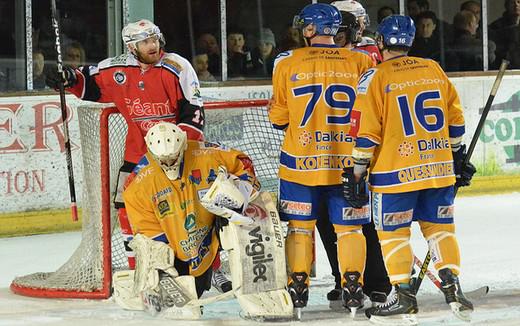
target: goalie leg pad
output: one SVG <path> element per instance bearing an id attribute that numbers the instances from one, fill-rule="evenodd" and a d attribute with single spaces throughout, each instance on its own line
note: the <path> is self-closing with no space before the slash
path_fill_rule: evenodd
<path id="1" fill-rule="evenodd" d="M 118 271 L 113 274 L 113 298 L 117 304 L 126 310 L 145 310 L 145 307 L 143 301 L 140 296 L 135 294 L 133 290 L 134 288 L 134 270 L 126 270 L 122 271 Z"/>
<path id="2" fill-rule="evenodd" d="M 288 291 L 284 289 L 279 289 L 271 291 L 253 294 L 237 294 L 237 299 L 241 307 L 244 317 L 254 319 L 261 317 L 270 319 L 285 318 L 293 316 L 293 304 Z"/>
<path id="3" fill-rule="evenodd" d="M 190 275 L 174 277 L 167 273 L 159 271 L 159 283 L 157 287 L 142 292 L 141 296 L 146 310 L 151 315 L 166 319 L 199 319 L 202 315 L 201 307 L 189 304 L 190 302 L 195 301 L 197 296 L 196 291 L 195 278 Z"/>
<path id="4" fill-rule="evenodd" d="M 288 293 L 285 289 L 287 277 L 283 233 L 282 226 L 275 206 L 269 193 L 263 191 L 249 205 L 244 214 L 253 217 L 256 222 L 252 225 L 242 226 L 231 223 L 220 233 L 221 244 L 224 250 L 228 250 L 228 257 L 231 273 L 233 286 L 239 302 L 246 315 L 258 317 L 263 317 L 285 316 L 292 313 L 292 302 Z"/>

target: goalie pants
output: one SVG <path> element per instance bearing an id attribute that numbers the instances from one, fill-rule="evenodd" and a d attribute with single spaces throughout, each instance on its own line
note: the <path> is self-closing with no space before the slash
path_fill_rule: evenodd
<path id="1" fill-rule="evenodd" d="M 371 292 L 376 291 L 384 292 L 388 294 L 392 287 L 385 266 L 378 237 L 373 222 L 362 225 L 362 230 L 366 240 L 366 261 L 365 266 L 363 292 L 369 296 Z M 337 237 L 333 226 L 328 217 L 328 212 L 326 204 L 321 203 L 319 209 L 319 216 L 316 225 L 326 252 L 335 281 L 336 288 L 341 288 L 341 276 L 339 270 L 337 250 Z"/>

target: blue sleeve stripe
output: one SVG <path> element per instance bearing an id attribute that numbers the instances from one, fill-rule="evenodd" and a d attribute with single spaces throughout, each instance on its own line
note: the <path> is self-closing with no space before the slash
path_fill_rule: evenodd
<path id="1" fill-rule="evenodd" d="M 450 138 L 454 138 L 463 136 L 465 132 L 465 126 L 463 125 L 461 126 L 449 126 L 449 134 Z"/>
<path id="2" fill-rule="evenodd" d="M 363 148 L 371 148 L 377 146 L 378 144 L 367 138 L 361 137 L 360 137 L 356 139 L 356 146 L 354 147 Z"/>
<path id="3" fill-rule="evenodd" d="M 288 125 L 288 124 L 281 125 L 273 124 L 272 125 L 273 127 L 278 130 L 282 130 L 282 131 L 286 129 Z"/>
<path id="4" fill-rule="evenodd" d="M 152 238 L 152 240 L 157 241 L 163 242 L 164 243 L 169 244 L 169 242 L 165 234 L 163 233 L 161 234 L 156 236 Z"/>

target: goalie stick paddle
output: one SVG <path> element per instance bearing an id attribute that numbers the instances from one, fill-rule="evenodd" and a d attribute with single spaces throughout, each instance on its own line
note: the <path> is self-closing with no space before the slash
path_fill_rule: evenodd
<path id="1" fill-rule="evenodd" d="M 506 60 L 502 60 L 499 70 L 486 103 L 483 110 L 476 129 L 474 133 L 467 151 L 467 154 L 463 162 L 463 166 L 469 162 L 477 143 L 479 137 L 488 114 L 490 110 L 496 94 L 499 88 L 501 81 L 510 62 Z M 431 255 L 429 250 L 424 260 L 419 273 L 417 277 L 414 282 L 414 293 L 417 294 L 423 279 L 428 270 L 428 266 L 431 259 Z M 459 188 L 455 188 L 455 197 Z"/>
<path id="2" fill-rule="evenodd" d="M 73 221 L 78 221 L 77 207 L 73 171 L 72 157 L 67 118 L 67 110 L 63 77 L 62 77 L 62 81 L 60 81 L 58 85 L 60 98 L 61 113 L 63 126 L 64 142 L 68 176 L 69 187 L 71 202 L 71 212 Z M 57 55 L 57 66 L 58 76 L 64 76 L 63 75 L 63 65 L 61 48 L 60 35 L 56 5 L 56 0 L 51 0 L 51 14 L 52 26 L 53 26 L 56 39 L 55 44 Z"/>

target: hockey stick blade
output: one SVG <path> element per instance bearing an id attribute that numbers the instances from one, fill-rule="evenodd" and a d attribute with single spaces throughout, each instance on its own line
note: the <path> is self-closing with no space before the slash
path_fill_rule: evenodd
<path id="1" fill-rule="evenodd" d="M 465 296 L 469 299 L 479 299 L 483 297 L 488 293 L 489 293 L 489 286 L 483 286 L 469 292 L 465 292 Z"/>

